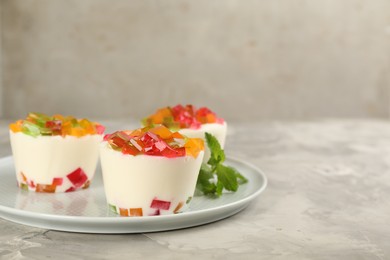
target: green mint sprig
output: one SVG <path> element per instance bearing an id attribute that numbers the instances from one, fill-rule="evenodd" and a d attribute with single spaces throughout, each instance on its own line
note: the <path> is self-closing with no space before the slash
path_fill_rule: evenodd
<path id="1" fill-rule="evenodd" d="M 203 163 L 200 170 L 199 175 L 196 186 L 198 191 L 199 191 L 205 195 L 216 196 L 218 197 L 222 195 L 223 189 L 234 192 L 238 190 L 239 185 L 246 183 L 248 180 L 242 175 L 234 168 L 223 164 L 225 160 L 225 154 L 218 141 L 212 134 L 206 133 L 205 135 L 207 144 L 211 152 L 211 156 L 207 163 L 208 164 Z"/>

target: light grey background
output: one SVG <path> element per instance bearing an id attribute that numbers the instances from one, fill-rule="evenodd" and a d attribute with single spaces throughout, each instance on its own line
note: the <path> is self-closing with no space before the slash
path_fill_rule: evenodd
<path id="1" fill-rule="evenodd" d="M 97 0 L 0 0 L 0 21 L 2 70 L 1 87 L 3 98 L 1 105 L 2 116 L 6 118 L 22 117 L 29 111 L 70 114 L 98 118 L 139 118 L 154 111 L 157 107 L 179 103 L 191 103 L 209 106 L 228 120 L 273 119 L 296 119 L 320 117 L 389 117 L 390 59 L 390 1 L 384 0 L 367 1 L 363 0 L 276 0 L 272 1 L 238 0 L 213 1 L 207 0 L 192 1 L 182 0 L 155 1 L 151 0 L 119 1 Z"/>

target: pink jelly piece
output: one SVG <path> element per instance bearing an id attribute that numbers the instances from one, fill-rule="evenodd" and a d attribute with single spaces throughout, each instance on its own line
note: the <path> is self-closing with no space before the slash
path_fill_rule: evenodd
<path id="1" fill-rule="evenodd" d="M 63 181 L 63 178 L 54 178 L 52 184 L 58 186 L 62 185 Z"/>
<path id="2" fill-rule="evenodd" d="M 159 137 L 153 133 L 149 132 L 147 132 L 142 136 L 141 135 L 140 139 L 143 143 L 145 148 L 148 147 L 150 147 L 154 145 L 156 141 L 160 141 Z"/>
<path id="3" fill-rule="evenodd" d="M 170 207 L 171 202 L 167 201 L 160 200 L 154 199 L 152 202 L 150 207 L 153 208 L 157 209 L 168 210 Z"/>
<path id="4" fill-rule="evenodd" d="M 224 124 L 225 121 L 223 120 L 225 119 L 219 118 L 218 117 L 216 122 L 219 124 Z"/>
<path id="5" fill-rule="evenodd" d="M 84 185 L 84 184 L 88 179 L 87 175 L 85 173 L 81 168 L 77 168 L 76 170 L 71 173 L 67 175 L 67 178 L 71 181 L 75 188 L 78 188 Z"/>
<path id="6" fill-rule="evenodd" d="M 172 108 L 172 113 L 174 117 L 175 121 L 181 122 L 180 123 L 181 128 L 186 128 L 197 129 L 201 127 L 201 123 L 197 121 L 195 117 L 194 116 L 194 108 L 192 105 L 188 105 L 184 108 L 181 104 L 176 106 Z"/>
<path id="7" fill-rule="evenodd" d="M 29 181 L 29 184 L 28 184 L 31 188 L 35 188 L 36 186 L 34 182 L 35 181 L 30 180 L 32 181 Z"/>
<path id="8" fill-rule="evenodd" d="M 154 210 L 156 211 L 148 215 L 151 216 L 156 216 L 160 215 L 160 210 L 158 209 L 156 210 Z"/>
<path id="9" fill-rule="evenodd" d="M 101 125 L 96 125 L 95 127 L 97 134 L 103 134 L 105 130 L 105 127 Z"/>
<path id="10" fill-rule="evenodd" d="M 144 148 L 145 154 L 150 155 L 160 155 L 161 151 L 165 149 L 168 145 L 155 134 L 153 133 L 148 132 L 144 134 L 140 139 L 144 145 Z"/>
<path id="11" fill-rule="evenodd" d="M 155 143 L 155 147 L 161 152 L 162 151 L 168 147 L 167 143 L 162 140 L 159 141 Z"/>

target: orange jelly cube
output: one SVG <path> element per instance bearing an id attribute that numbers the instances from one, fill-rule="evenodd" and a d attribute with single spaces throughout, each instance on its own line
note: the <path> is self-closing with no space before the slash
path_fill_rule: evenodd
<path id="1" fill-rule="evenodd" d="M 187 155 L 190 155 L 196 158 L 200 152 L 204 150 L 204 142 L 202 139 L 198 138 L 190 138 L 185 145 Z"/>
<path id="2" fill-rule="evenodd" d="M 150 118 L 153 124 L 162 124 L 164 120 L 164 118 L 173 116 L 171 111 L 170 108 L 166 107 L 161 109 L 160 109 L 152 116 Z"/>
<path id="3" fill-rule="evenodd" d="M 23 124 L 22 120 L 18 120 L 18 121 L 9 125 L 10 130 L 13 132 L 20 132 L 22 128 L 22 122 Z"/>
<path id="4" fill-rule="evenodd" d="M 82 189 L 86 189 L 89 188 L 90 184 L 90 180 L 86 181 L 82 188 Z"/>
<path id="5" fill-rule="evenodd" d="M 95 133 L 95 129 L 94 125 L 90 121 L 86 119 L 83 119 L 79 121 L 80 126 L 84 129 L 87 134 L 93 134 Z"/>
<path id="6" fill-rule="evenodd" d="M 64 121 L 64 116 L 59 114 L 55 114 L 54 116 L 53 114 L 53 118 L 56 120 Z"/>
<path id="7" fill-rule="evenodd" d="M 172 133 L 168 128 L 162 125 L 158 126 L 155 126 L 157 127 L 150 129 L 150 133 L 151 132 L 155 134 L 158 135 L 163 139 L 167 139 L 171 137 Z"/>
<path id="8" fill-rule="evenodd" d="M 128 209 L 120 208 L 119 207 L 119 212 L 121 216 L 129 216 L 129 210 Z"/>
<path id="9" fill-rule="evenodd" d="M 142 208 L 130 208 L 130 216 L 143 216 L 143 213 Z"/>
<path id="10" fill-rule="evenodd" d="M 215 115 L 213 114 L 209 114 L 206 116 L 207 122 L 208 123 L 212 123 L 216 122 L 217 119 Z"/>
<path id="11" fill-rule="evenodd" d="M 54 193 L 56 189 L 56 185 L 49 185 L 37 184 L 36 187 L 36 192 L 49 193 Z"/>
<path id="12" fill-rule="evenodd" d="M 78 127 L 74 127 L 76 128 L 71 128 L 70 133 L 70 135 L 78 137 L 84 136 L 86 132 L 86 130 L 82 128 Z"/>
<path id="13" fill-rule="evenodd" d="M 23 172 L 20 172 L 20 173 L 22 177 L 23 182 L 26 183 L 27 183 L 27 179 Z"/>
<path id="14" fill-rule="evenodd" d="M 62 134 L 63 136 L 68 135 L 70 134 L 72 129 L 72 125 L 70 121 L 67 121 L 63 123 L 62 128 Z"/>
<path id="15" fill-rule="evenodd" d="M 174 208 L 174 212 L 175 214 L 179 212 L 179 211 L 182 207 L 184 204 L 184 202 L 179 202 L 175 209 Z"/>

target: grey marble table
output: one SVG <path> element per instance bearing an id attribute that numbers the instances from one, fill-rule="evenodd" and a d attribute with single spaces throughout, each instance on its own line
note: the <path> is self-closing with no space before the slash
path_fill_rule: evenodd
<path id="1" fill-rule="evenodd" d="M 0 219 L 0 259 L 127 259 L 131 257 L 150 259 L 332 259 L 390 259 L 390 123 L 386 121 L 364 120 L 321 120 L 304 122 L 282 122 L 230 123 L 226 150 L 228 155 L 242 159 L 257 166 L 265 172 L 269 180 L 269 184 L 266 190 L 242 212 L 224 220 L 202 226 L 167 232 L 120 235 L 101 235 L 60 232 L 40 229 L 17 224 Z M 7 129 L 8 121 L 0 121 L 0 156 L 10 155 L 10 150 Z M 125 121 L 106 122 L 111 129 L 127 127 Z"/>

